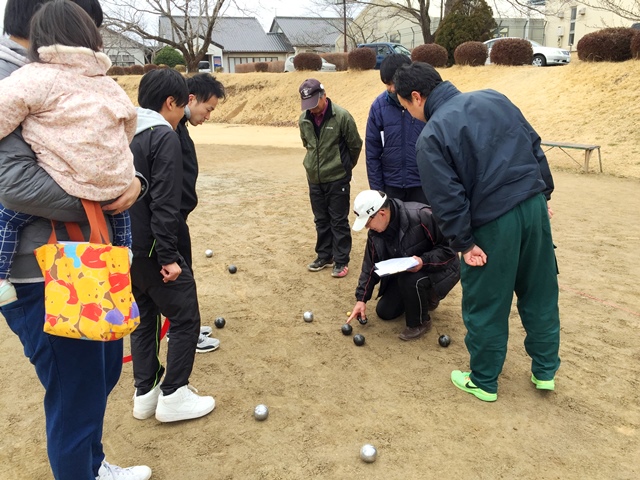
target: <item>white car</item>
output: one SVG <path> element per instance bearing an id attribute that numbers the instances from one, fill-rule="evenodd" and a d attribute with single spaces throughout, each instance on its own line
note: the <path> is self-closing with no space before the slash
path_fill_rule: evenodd
<path id="1" fill-rule="evenodd" d="M 564 65 L 570 63 L 571 59 L 569 51 L 554 47 L 545 47 L 536 42 L 531 40 L 528 40 L 532 46 L 533 50 L 533 58 L 532 65 L 536 66 L 559 65 Z M 486 64 L 490 64 L 490 55 L 492 46 L 498 41 L 508 38 L 518 38 L 516 37 L 502 37 L 500 38 L 495 38 L 484 42 L 488 50 L 488 54 Z"/>
<path id="2" fill-rule="evenodd" d="M 322 66 L 320 71 L 325 72 L 335 72 L 337 67 L 333 64 L 328 62 L 322 57 Z M 284 72 L 291 72 L 295 71 L 295 69 L 293 61 L 295 56 L 288 56 L 285 61 Z"/>

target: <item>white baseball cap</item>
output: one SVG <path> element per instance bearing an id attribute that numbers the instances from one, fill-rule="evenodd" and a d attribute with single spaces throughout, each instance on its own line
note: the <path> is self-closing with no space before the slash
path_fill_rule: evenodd
<path id="1" fill-rule="evenodd" d="M 354 213 L 357 217 L 352 228 L 355 231 L 359 231 L 363 229 L 370 218 L 378 212 L 378 211 L 387 200 L 387 196 L 385 193 L 375 190 L 365 190 L 358 194 L 354 201 Z"/>

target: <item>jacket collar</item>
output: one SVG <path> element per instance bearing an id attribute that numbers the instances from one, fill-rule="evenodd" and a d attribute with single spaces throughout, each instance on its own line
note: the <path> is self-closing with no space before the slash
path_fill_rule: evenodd
<path id="1" fill-rule="evenodd" d="M 428 97 L 424 107 L 425 119 L 428 121 L 438 108 L 453 97 L 461 93 L 455 86 L 448 81 L 444 81 L 435 87 Z"/>
<path id="2" fill-rule="evenodd" d="M 111 64 L 109 57 L 101 52 L 96 52 L 88 48 L 82 47 L 73 47 L 62 45 L 52 45 L 38 48 L 38 54 L 42 63 L 63 65 L 87 76 L 96 76 L 105 75 Z"/>

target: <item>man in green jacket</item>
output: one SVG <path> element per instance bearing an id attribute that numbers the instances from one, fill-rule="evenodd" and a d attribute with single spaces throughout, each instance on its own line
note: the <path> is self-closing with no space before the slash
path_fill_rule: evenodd
<path id="1" fill-rule="evenodd" d="M 303 145 L 308 150 L 303 163 L 306 170 L 309 189 L 310 200 L 317 232 L 316 252 L 318 257 L 307 266 L 309 270 L 315 272 L 333 264 L 332 277 L 341 278 L 347 275 L 352 241 L 348 217 L 350 206 L 350 183 L 353 168 L 357 163 L 363 144 L 353 117 L 346 110 L 335 104 L 326 96 L 324 86 L 317 79 L 306 79 L 299 88 L 302 112 L 298 122 Z"/>

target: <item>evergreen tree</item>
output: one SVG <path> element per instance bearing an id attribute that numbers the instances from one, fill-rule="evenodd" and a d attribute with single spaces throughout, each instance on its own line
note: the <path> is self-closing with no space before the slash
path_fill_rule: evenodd
<path id="1" fill-rule="evenodd" d="M 179 64 L 184 65 L 185 61 L 183 56 L 181 53 L 168 45 L 159 50 L 154 59 L 154 64 L 159 65 L 163 64 L 173 68 Z"/>
<path id="2" fill-rule="evenodd" d="M 493 32 L 497 27 L 491 7 L 483 0 L 457 0 L 453 6 L 450 13 L 444 18 L 435 33 L 435 42 L 445 48 L 448 53 L 449 65 L 454 64 L 454 51 L 461 44 L 468 41 L 484 41 L 491 38 Z"/>

